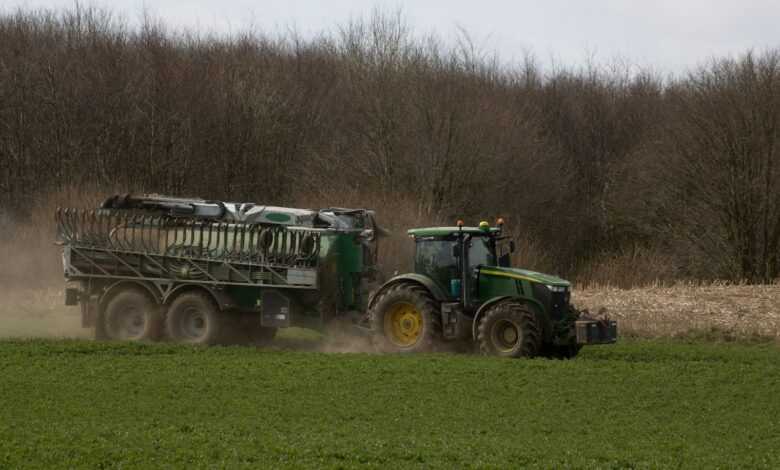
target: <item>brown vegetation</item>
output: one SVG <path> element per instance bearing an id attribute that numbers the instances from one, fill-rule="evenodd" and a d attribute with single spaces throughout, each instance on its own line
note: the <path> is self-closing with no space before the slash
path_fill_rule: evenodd
<path id="1" fill-rule="evenodd" d="M 629 289 L 620 289 L 613 287 L 593 287 L 574 291 L 574 302 L 581 308 L 587 308 L 595 312 L 603 309 L 614 319 L 618 320 L 622 334 L 646 337 L 684 336 L 709 334 L 711 338 L 724 340 L 757 338 L 780 339 L 780 285 L 755 285 L 716 283 L 710 284 L 679 283 L 667 286 L 660 285 Z"/>
<path id="2" fill-rule="evenodd" d="M 485 58 L 465 40 L 452 49 L 433 37 L 417 37 L 398 16 L 379 14 L 308 41 L 294 35 L 271 37 L 249 33 L 220 38 L 170 32 L 150 19 L 138 29 L 130 28 L 100 10 L 78 8 L 64 13 L 21 11 L 0 16 L 0 245 L 5 266 L 23 264 L 17 241 L 49 260 L 53 252 L 37 250 L 52 238 L 48 226 L 32 215 L 70 201 L 62 195 L 74 188 L 92 195 L 124 190 L 157 192 L 284 205 L 373 207 L 396 236 L 385 243 L 387 271 L 407 268 L 405 229 L 414 225 L 505 216 L 523 248 L 519 256 L 526 266 L 576 279 L 632 286 L 660 279 L 728 279 L 767 282 L 780 274 L 780 165 L 775 164 L 780 113 L 780 68 L 776 51 L 715 60 L 682 78 L 670 80 L 626 66 L 563 68 L 544 73 L 529 56 L 523 64 L 509 67 Z M 32 224 L 34 230 L 20 235 L 16 227 Z"/>

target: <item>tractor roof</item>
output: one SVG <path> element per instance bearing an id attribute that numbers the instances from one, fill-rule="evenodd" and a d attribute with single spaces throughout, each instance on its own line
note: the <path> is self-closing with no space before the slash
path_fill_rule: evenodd
<path id="1" fill-rule="evenodd" d="M 464 233 L 482 235 L 489 233 L 494 235 L 499 233 L 500 229 L 496 227 L 490 227 L 487 231 L 477 227 L 466 227 L 449 226 L 445 227 L 436 227 L 416 228 L 408 230 L 408 234 L 415 237 L 442 237 L 458 233 L 460 230 Z"/>

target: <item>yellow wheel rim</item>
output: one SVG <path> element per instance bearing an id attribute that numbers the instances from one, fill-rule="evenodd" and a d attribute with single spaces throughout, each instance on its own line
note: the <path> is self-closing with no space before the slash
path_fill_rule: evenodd
<path id="1" fill-rule="evenodd" d="M 414 345 L 419 339 L 423 330 L 423 316 L 412 303 L 397 303 L 391 307 L 384 317 L 384 329 L 386 337 L 392 342 L 398 346 L 407 347 Z"/>

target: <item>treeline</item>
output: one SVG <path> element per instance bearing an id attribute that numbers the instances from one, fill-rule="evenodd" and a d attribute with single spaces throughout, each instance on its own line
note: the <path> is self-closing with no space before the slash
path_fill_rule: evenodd
<path id="1" fill-rule="evenodd" d="M 670 79 L 626 65 L 592 65 L 544 72 L 529 56 L 522 64 L 507 66 L 474 48 L 465 36 L 454 47 L 406 29 L 402 16 L 379 14 L 312 39 L 251 33 L 217 37 L 170 31 L 152 19 L 133 29 L 100 10 L 78 9 L 65 13 L 21 11 L 0 15 L 0 221 L 23 223 L 31 207 L 52 192 L 75 188 L 96 191 L 147 191 L 284 205 L 374 205 L 391 229 L 401 233 L 408 226 L 505 216 L 521 244 L 519 262 L 579 279 L 626 283 L 686 278 L 770 281 L 780 276 L 780 130 L 780 49 L 709 61 L 681 78 Z"/>

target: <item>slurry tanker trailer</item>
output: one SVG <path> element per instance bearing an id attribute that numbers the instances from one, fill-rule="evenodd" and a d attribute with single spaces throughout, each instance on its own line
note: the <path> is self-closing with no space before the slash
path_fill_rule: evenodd
<path id="1" fill-rule="evenodd" d="M 81 305 L 82 326 L 94 329 L 96 339 L 119 340 L 162 340 L 199 344 L 247 342 L 262 344 L 271 340 L 278 329 L 292 326 L 322 330 L 333 321 L 369 335 L 377 347 L 385 351 L 412 352 L 436 349 L 436 345 L 447 341 L 476 344 L 483 353 L 511 357 L 574 357 L 582 345 L 615 342 L 616 322 L 593 318 L 576 310 L 570 303 L 570 283 L 557 277 L 509 267 L 514 243 L 502 235 L 502 223 L 490 225 L 419 228 L 407 232 L 415 244 L 414 272 L 398 275 L 382 284 L 378 283 L 378 243 L 384 231 L 377 225 L 374 212 L 367 209 L 328 208 L 316 210 L 149 195 L 120 195 L 111 197 L 95 210 L 57 209 L 58 242 L 62 245 L 65 277 L 72 285 L 66 289 L 66 305 Z"/>

